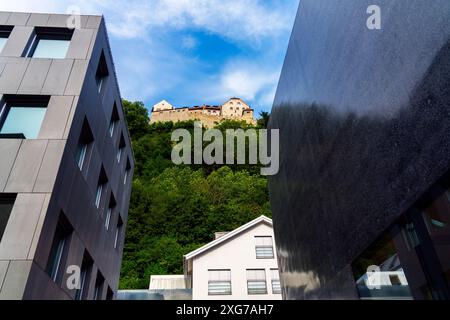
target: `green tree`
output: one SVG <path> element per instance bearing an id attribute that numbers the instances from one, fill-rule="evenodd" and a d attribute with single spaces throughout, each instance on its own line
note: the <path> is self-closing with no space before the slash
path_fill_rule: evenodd
<path id="1" fill-rule="evenodd" d="M 268 112 L 263 111 L 259 113 L 259 119 L 257 120 L 257 124 L 258 126 L 263 128 L 267 128 L 269 120 L 270 120 L 270 113 Z"/>
<path id="2" fill-rule="evenodd" d="M 122 102 L 123 103 L 124 111 L 128 126 L 129 132 L 133 139 L 138 139 L 144 135 L 148 132 L 149 124 L 149 118 L 148 111 L 145 107 L 144 102 L 131 102 L 124 99 Z"/>

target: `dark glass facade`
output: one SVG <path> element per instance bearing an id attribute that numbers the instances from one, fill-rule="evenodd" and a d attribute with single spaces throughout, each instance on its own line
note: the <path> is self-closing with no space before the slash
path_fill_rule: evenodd
<path id="1" fill-rule="evenodd" d="M 301 0 L 298 12 L 276 95 L 270 123 L 270 129 L 280 129 L 280 171 L 269 182 L 283 293 L 286 299 L 338 299 L 383 298 L 449 299 L 450 239 L 449 235 L 450 211 L 449 193 L 450 143 L 450 2 L 446 0 L 421 1 L 399 0 L 381 0 L 376 2 L 381 10 L 381 30 L 369 30 L 365 24 L 369 16 L 366 9 L 374 3 L 368 0 Z M 368 287 L 364 277 L 370 276 L 370 266 L 378 267 L 384 277 L 374 290 Z"/>

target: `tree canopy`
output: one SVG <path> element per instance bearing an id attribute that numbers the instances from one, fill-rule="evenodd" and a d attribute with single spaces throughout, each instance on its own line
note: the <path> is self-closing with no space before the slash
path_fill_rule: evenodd
<path id="1" fill-rule="evenodd" d="M 194 128 L 193 122 L 163 123 L 149 124 L 148 113 L 143 103 L 124 101 L 125 112 L 131 136 L 136 163 L 129 212 L 120 284 L 120 289 L 141 289 L 148 288 L 150 274 L 183 274 L 183 255 L 213 240 L 214 232 L 230 231 L 261 215 L 271 216 L 266 178 L 259 175 L 259 166 L 191 165 L 175 166 L 171 160 L 172 145 L 171 134 L 174 129 L 183 128 L 190 130 Z M 217 126 L 221 131 L 230 128 L 249 128 L 245 123 L 226 121 Z"/>

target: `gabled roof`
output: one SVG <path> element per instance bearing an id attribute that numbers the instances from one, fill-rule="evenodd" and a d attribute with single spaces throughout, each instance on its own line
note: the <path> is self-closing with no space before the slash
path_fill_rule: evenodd
<path id="1" fill-rule="evenodd" d="M 240 227 L 213 241 L 207 244 L 200 248 L 189 253 L 184 256 L 185 261 L 189 260 L 221 244 L 234 237 L 255 226 L 261 223 L 266 223 L 273 227 L 273 220 L 263 215 Z"/>

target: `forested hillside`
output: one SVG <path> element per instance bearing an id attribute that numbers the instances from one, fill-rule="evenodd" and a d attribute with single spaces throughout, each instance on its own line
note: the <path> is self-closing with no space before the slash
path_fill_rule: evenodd
<path id="1" fill-rule="evenodd" d="M 261 215 L 271 216 L 266 178 L 259 175 L 259 166 L 224 166 L 188 165 L 176 166 L 171 162 L 171 153 L 172 149 L 171 134 L 174 129 L 179 128 L 193 129 L 193 122 L 155 124 L 149 125 L 148 112 L 142 103 L 124 101 L 124 108 L 131 136 L 136 163 L 126 236 L 120 284 L 120 289 L 143 289 L 148 288 L 150 274 L 183 274 L 183 255 L 213 240 L 214 232 L 231 230 Z M 225 121 L 217 127 L 222 130 L 229 128 L 250 128 L 245 122 Z M 267 124 L 268 114 L 263 112 L 257 126 L 263 127 Z"/>

